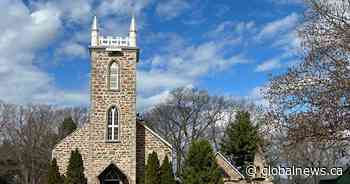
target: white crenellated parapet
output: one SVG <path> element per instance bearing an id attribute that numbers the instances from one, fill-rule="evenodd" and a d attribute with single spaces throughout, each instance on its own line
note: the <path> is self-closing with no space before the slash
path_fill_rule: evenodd
<path id="1" fill-rule="evenodd" d="M 129 37 L 119 37 L 111 36 L 103 37 L 105 36 L 100 36 L 99 39 L 99 43 L 98 45 L 103 47 L 112 48 L 124 47 L 128 47 L 130 46 Z"/>
<path id="2" fill-rule="evenodd" d="M 134 15 L 131 20 L 129 33 L 128 37 L 110 36 L 102 36 L 99 31 L 99 27 L 98 23 L 97 18 L 98 17 L 94 16 L 92 25 L 91 34 L 91 47 L 104 47 L 107 49 L 117 49 L 123 47 L 131 47 L 136 48 L 137 46 L 137 38 L 136 33 L 137 33 L 135 20 Z"/>

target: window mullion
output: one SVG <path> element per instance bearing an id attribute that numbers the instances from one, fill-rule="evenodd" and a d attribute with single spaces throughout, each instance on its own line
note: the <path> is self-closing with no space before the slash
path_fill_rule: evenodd
<path id="1" fill-rule="evenodd" d="M 119 138 L 119 129 L 118 116 L 118 112 L 115 106 L 112 106 L 108 111 L 108 115 L 107 130 L 109 133 L 107 134 L 111 136 L 107 136 L 109 141 L 117 141 Z"/>
<path id="2" fill-rule="evenodd" d="M 116 109 L 112 108 L 112 140 L 116 140 L 114 138 L 114 132 L 115 134 L 114 130 L 114 126 L 115 122 L 113 121 L 115 121 L 114 117 L 115 119 L 114 115 L 115 116 L 114 112 L 115 110 Z"/>

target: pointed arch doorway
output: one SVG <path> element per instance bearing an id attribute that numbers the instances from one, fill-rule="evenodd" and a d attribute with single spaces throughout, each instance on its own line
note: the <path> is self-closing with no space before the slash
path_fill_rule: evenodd
<path id="1" fill-rule="evenodd" d="M 128 182 L 127 178 L 114 164 L 110 164 L 98 177 L 99 178 L 100 184 L 128 184 Z"/>

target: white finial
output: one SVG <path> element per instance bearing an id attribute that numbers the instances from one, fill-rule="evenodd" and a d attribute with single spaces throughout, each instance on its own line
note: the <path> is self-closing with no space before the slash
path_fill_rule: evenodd
<path id="1" fill-rule="evenodd" d="M 91 46 L 98 46 L 99 42 L 98 43 L 99 37 L 99 30 L 98 25 L 97 18 L 98 17 L 94 16 L 91 29 Z"/>
<path id="2" fill-rule="evenodd" d="M 129 43 L 130 47 L 137 47 L 136 34 L 137 31 L 136 28 L 135 18 L 134 15 L 133 15 L 131 20 L 129 34 Z"/>
<path id="3" fill-rule="evenodd" d="M 92 30 L 98 30 L 97 16 L 95 15 L 93 19 L 92 28 Z"/>
<path id="4" fill-rule="evenodd" d="M 135 17 L 133 14 L 132 17 L 130 25 L 130 32 L 136 32 L 136 28 Z"/>

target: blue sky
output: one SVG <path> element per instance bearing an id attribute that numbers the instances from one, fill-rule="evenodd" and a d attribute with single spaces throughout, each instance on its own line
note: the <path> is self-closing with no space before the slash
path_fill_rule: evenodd
<path id="1" fill-rule="evenodd" d="M 106 0 L 102 1 L 92 0 L 0 0 L 1 31 L 0 38 L 0 99 L 8 102 L 20 104 L 31 103 L 39 103 L 70 106 L 89 104 L 89 80 L 90 64 L 88 48 L 90 40 L 90 26 L 93 15 L 97 14 L 103 35 L 126 36 L 131 14 L 135 13 L 138 30 L 138 44 L 141 50 L 137 76 L 138 97 L 137 102 L 138 109 L 141 111 L 165 99 L 171 89 L 182 86 L 192 86 L 207 90 L 212 94 L 225 95 L 252 100 L 259 104 L 266 103 L 261 98 L 260 90 L 267 84 L 270 74 L 277 75 L 283 72 L 289 67 L 298 63 L 299 41 L 296 31 L 297 25 L 302 21 L 304 8 L 301 0 L 252 0 L 248 1 L 236 0 L 190 0 Z"/>

